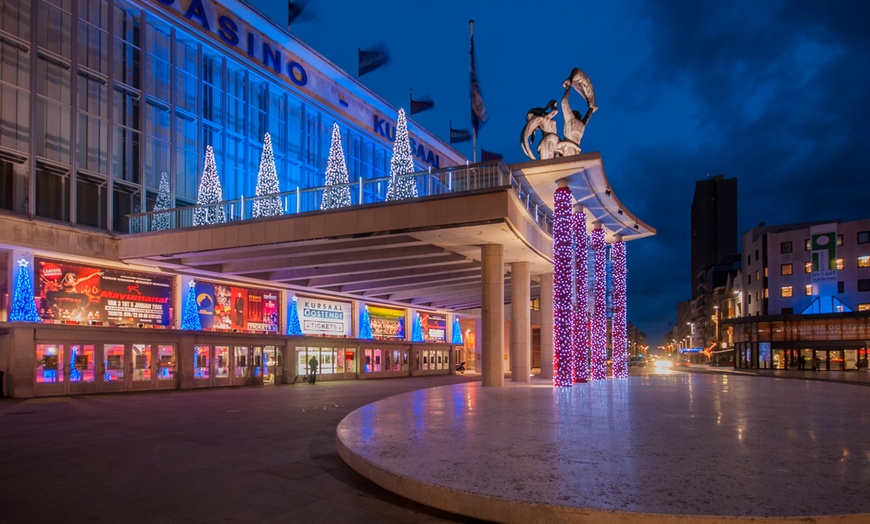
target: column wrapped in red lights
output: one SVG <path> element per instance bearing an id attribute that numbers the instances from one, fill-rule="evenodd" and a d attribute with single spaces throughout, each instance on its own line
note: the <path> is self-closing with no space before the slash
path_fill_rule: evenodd
<path id="1" fill-rule="evenodd" d="M 627 312 L 626 277 L 627 273 L 626 254 L 626 244 L 617 236 L 617 241 L 611 245 L 611 254 L 613 289 L 613 314 L 611 338 L 612 342 L 612 348 L 613 374 L 614 378 L 624 378 L 628 376 L 627 359 Z"/>
<path id="2" fill-rule="evenodd" d="M 591 379 L 596 380 L 607 379 L 606 360 L 607 331 L 606 320 L 606 256 L 605 233 L 603 229 L 597 228 L 591 232 L 591 242 L 594 253 L 594 309 L 591 326 L 590 341 Z"/>
<path id="3" fill-rule="evenodd" d="M 572 379 L 574 383 L 586 382 L 588 378 L 588 354 L 589 334 L 587 322 L 588 300 L 587 291 L 588 271 L 587 267 L 588 259 L 588 247 L 586 229 L 587 220 L 586 213 L 581 209 L 574 213 L 572 219 L 574 238 L 574 261 L 575 265 L 574 278 L 574 292 L 575 300 L 572 321 L 572 328 L 573 332 L 572 341 L 573 369 Z"/>
<path id="4" fill-rule="evenodd" d="M 572 357 L 571 334 L 572 300 L 572 216 L 572 192 L 566 187 L 559 187 L 554 194 L 554 219 L 553 228 L 554 250 L 554 287 L 553 291 L 554 311 L 554 387 L 572 387 Z"/>

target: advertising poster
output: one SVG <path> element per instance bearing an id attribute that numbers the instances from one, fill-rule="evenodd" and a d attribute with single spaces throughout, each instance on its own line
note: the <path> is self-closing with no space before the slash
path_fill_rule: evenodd
<path id="1" fill-rule="evenodd" d="M 46 321 L 76 322 L 80 323 L 105 322 L 112 324 L 135 326 L 140 324 L 168 326 L 171 297 L 171 278 L 130 271 L 118 270 L 51 260 L 37 257 L 33 260 L 35 264 L 35 295 L 38 300 L 40 317 Z"/>
<path id="2" fill-rule="evenodd" d="M 302 331 L 305 335 L 340 336 L 352 337 L 352 304 L 348 302 L 335 301 L 312 297 L 297 296 L 297 305 Z"/>
<path id="3" fill-rule="evenodd" d="M 215 325 L 214 285 L 208 282 L 202 282 L 196 281 L 195 286 L 196 298 L 201 325 L 204 330 L 209 330 L 214 329 Z"/>
<path id="4" fill-rule="evenodd" d="M 823 296 L 833 296 L 837 294 L 837 283 L 838 279 L 836 270 L 837 248 L 837 223 L 812 226 L 810 227 L 811 243 L 811 255 L 812 267 L 811 280 L 813 287 L 814 295 Z"/>
<path id="5" fill-rule="evenodd" d="M 277 291 L 241 287 L 202 281 L 196 281 L 195 286 L 201 322 L 204 330 L 236 331 L 251 332 L 249 331 L 276 333 L 278 329 L 278 295 Z"/>
<path id="6" fill-rule="evenodd" d="M 419 312 L 421 320 L 424 338 L 425 342 L 446 342 L 446 316 L 432 313 L 423 312 Z"/>
<path id="7" fill-rule="evenodd" d="M 369 305 L 369 310 L 371 329 L 374 339 L 382 340 L 386 339 L 391 340 L 404 340 L 405 336 L 405 310 L 378 307 Z"/>

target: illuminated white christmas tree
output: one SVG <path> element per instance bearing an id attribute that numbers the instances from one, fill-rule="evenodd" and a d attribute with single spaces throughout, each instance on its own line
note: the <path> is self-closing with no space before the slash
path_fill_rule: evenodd
<path id="1" fill-rule="evenodd" d="M 283 208 L 281 198 L 278 194 L 280 191 L 278 177 L 275 164 L 270 134 L 266 133 L 264 139 L 264 147 L 261 156 L 257 181 L 256 192 L 256 197 L 262 197 L 254 201 L 252 215 L 254 217 L 260 217 L 275 216 L 283 214 Z"/>
<path id="2" fill-rule="evenodd" d="M 338 124 L 334 122 L 331 143 L 325 177 L 325 186 L 321 205 L 321 209 L 332 209 L 344 207 L 351 205 L 351 197 L 349 184 L 349 177 L 341 142 Z"/>
<path id="3" fill-rule="evenodd" d="M 170 213 L 166 212 L 160 213 L 160 211 L 166 211 L 172 208 L 168 173 L 164 171 L 161 175 L 157 198 L 153 210 L 155 213 L 152 219 L 151 230 L 166 230 L 170 229 Z"/>
<path id="4" fill-rule="evenodd" d="M 197 204 L 204 207 L 199 207 L 194 210 L 193 225 L 196 226 L 222 223 L 226 221 L 223 207 L 219 203 L 223 200 L 220 180 L 218 176 L 214 154 L 212 146 L 208 145 L 206 149 L 205 164 L 197 195 Z"/>
<path id="5" fill-rule="evenodd" d="M 403 176 L 414 172 L 414 152 L 411 148 L 404 109 L 400 108 L 398 115 L 393 152 L 390 167 L 390 178 L 386 200 L 400 200 L 410 198 L 414 198 L 418 196 L 415 179 L 413 177 Z"/>
<path id="6" fill-rule="evenodd" d="M 9 315 L 9 322 L 40 322 L 40 317 L 35 304 L 33 283 L 28 268 L 28 261 L 23 258 L 18 261 L 19 268 L 13 296 L 13 301 Z"/>

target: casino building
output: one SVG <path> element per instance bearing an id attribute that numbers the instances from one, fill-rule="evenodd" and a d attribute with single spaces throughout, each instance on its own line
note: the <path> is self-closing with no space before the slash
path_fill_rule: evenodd
<path id="1" fill-rule="evenodd" d="M 428 131 L 408 121 L 418 198 L 385 202 L 399 111 L 331 62 L 262 17 L 245 2 L 231 0 L 3 0 L 0 29 L 0 371 L 5 372 L 1 392 L 14 397 L 294 382 L 312 357 L 318 360 L 321 381 L 451 373 L 455 362 L 467 360 L 501 379 L 503 361 L 517 361 L 517 351 L 528 353 L 530 334 L 539 333 L 542 368 L 552 363 L 552 335 L 538 326 L 552 324 L 552 199 L 556 178 L 572 177 L 575 192 L 609 240 L 654 234 L 616 201 L 597 153 L 509 167 L 500 162 L 474 164 Z M 348 170 L 351 207 L 321 211 L 333 125 L 337 123 Z M 256 186 L 268 132 L 284 214 L 256 217 Z M 223 223 L 193 226 L 201 177 L 208 168 L 210 148 L 221 186 Z M 20 319 L 31 297 L 36 305 L 36 319 Z M 160 198 L 168 199 L 170 211 L 154 213 Z M 527 304 L 540 300 L 540 312 L 532 313 Z"/>

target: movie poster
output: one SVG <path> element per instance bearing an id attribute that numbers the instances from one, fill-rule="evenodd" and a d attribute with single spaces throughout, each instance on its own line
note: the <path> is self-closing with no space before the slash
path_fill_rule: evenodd
<path id="1" fill-rule="evenodd" d="M 171 278 L 137 272 L 82 265 L 36 257 L 34 261 L 35 267 L 35 295 L 38 300 L 40 317 L 46 321 L 86 323 L 107 323 L 111 325 L 136 326 L 140 324 L 168 326 L 171 297 Z"/>
<path id="2" fill-rule="evenodd" d="M 278 328 L 278 319 L 279 303 L 277 291 L 241 287 L 196 280 L 195 287 L 201 322 L 204 330 L 209 330 L 277 333 Z"/>
<path id="3" fill-rule="evenodd" d="M 397 309 L 369 306 L 369 312 L 372 335 L 374 339 L 383 340 L 405 340 L 405 311 Z"/>
<path id="4" fill-rule="evenodd" d="M 422 329 L 425 342 L 446 342 L 446 316 L 432 313 L 423 312 L 419 312 L 421 319 Z"/>

